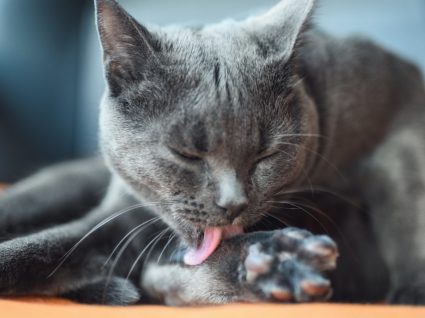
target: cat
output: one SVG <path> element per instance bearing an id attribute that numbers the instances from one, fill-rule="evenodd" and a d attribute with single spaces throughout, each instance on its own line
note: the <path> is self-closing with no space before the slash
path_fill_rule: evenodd
<path id="1" fill-rule="evenodd" d="M 0 294 L 59 296 L 86 303 L 121 305 L 137 303 L 158 303 L 170 305 L 222 304 L 236 302 L 380 301 L 384 299 L 392 303 L 425 304 L 425 128 L 422 121 L 425 111 L 425 86 L 418 68 L 366 39 L 355 37 L 340 39 L 324 33 L 313 26 L 314 0 L 283 0 L 266 13 L 240 21 L 229 21 L 201 28 L 179 27 L 146 27 L 140 24 L 114 0 L 96 0 L 97 23 L 102 47 L 107 89 L 101 102 L 100 123 L 100 142 L 103 158 L 86 159 L 50 167 L 9 188 L 0 197 Z"/>

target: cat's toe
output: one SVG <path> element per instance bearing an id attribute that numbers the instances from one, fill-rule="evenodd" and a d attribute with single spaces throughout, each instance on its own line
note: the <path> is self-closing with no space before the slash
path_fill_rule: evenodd
<path id="1" fill-rule="evenodd" d="M 337 259 L 339 255 L 336 243 L 327 236 L 323 235 L 319 235 L 317 236 L 313 236 L 306 239 L 301 243 L 298 252 L 298 257 L 306 263 L 312 266 L 320 271 L 327 271 L 334 270 L 336 266 Z"/>
<path id="2" fill-rule="evenodd" d="M 296 301 L 301 302 L 324 301 L 328 300 L 332 295 L 332 289 L 331 284 L 329 280 L 319 275 L 314 275 L 316 276 L 306 278 L 299 283 L 299 287 L 295 294 Z"/>
<path id="3" fill-rule="evenodd" d="M 325 235 L 314 235 L 307 231 L 295 228 L 286 228 L 274 232 L 271 242 L 269 245 L 269 253 L 277 252 L 281 260 L 285 260 L 286 257 L 295 257 L 304 263 L 319 271 L 327 271 L 334 270 L 336 266 L 336 262 L 339 255 L 338 249 L 336 244 L 332 239 Z"/>
<path id="4" fill-rule="evenodd" d="M 315 236 L 306 231 L 290 228 L 280 231 L 276 231 L 267 239 L 248 246 L 247 253 L 244 263 L 245 282 L 254 293 L 262 300 L 285 302 L 298 302 L 321 301 L 327 300 L 331 296 L 332 290 L 329 280 L 322 276 L 321 272 L 334 269 L 338 252 L 336 245 L 332 240 L 324 236 Z"/>

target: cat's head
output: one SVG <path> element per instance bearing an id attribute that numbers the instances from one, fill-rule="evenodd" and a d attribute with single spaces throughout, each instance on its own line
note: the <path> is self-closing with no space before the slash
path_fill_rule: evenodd
<path id="1" fill-rule="evenodd" d="M 312 152 L 307 150 L 315 148 L 316 139 L 308 136 L 317 133 L 317 115 L 313 104 L 305 92 L 303 83 L 296 71 L 297 47 L 313 6 L 313 0 L 284 0 L 264 15 L 237 22 L 227 22 L 203 28 L 147 28 L 138 23 L 113 0 L 97 0 L 97 20 L 103 49 L 107 88 L 101 107 L 101 141 L 104 155 L 113 171 L 138 195 L 148 202 L 154 202 L 154 210 L 189 243 L 195 243 L 206 227 L 224 227 L 232 224 L 244 227 L 252 225 L 260 219 L 270 206 L 269 202 L 277 192 L 301 181 L 312 162 Z"/>

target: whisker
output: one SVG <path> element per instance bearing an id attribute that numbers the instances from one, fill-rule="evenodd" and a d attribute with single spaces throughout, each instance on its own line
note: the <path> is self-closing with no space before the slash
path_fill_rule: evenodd
<path id="1" fill-rule="evenodd" d="M 167 228 L 159 233 L 155 238 L 151 240 L 151 242 L 147 244 L 145 248 L 140 252 L 136 259 L 133 263 L 126 277 L 127 281 L 139 261 L 148 248 L 157 240 L 163 236 L 169 229 Z"/>
<path id="2" fill-rule="evenodd" d="M 127 213 L 135 210 L 140 208 L 164 204 L 170 204 L 172 203 L 152 203 L 154 202 L 146 204 L 137 204 L 123 209 L 113 214 L 100 222 L 96 225 L 76 243 L 61 257 L 59 263 L 47 277 L 48 278 L 54 275 L 65 262 L 69 257 L 82 243 L 86 239 L 102 227 L 113 220 Z"/>
<path id="3" fill-rule="evenodd" d="M 337 192 L 322 187 L 318 187 L 314 186 L 313 188 L 313 192 L 321 192 L 329 194 L 348 203 L 354 207 L 358 209 L 361 209 L 361 205 L 360 207 L 356 202 L 341 194 Z M 278 192 L 274 195 L 281 195 L 298 194 L 312 190 L 309 188 L 294 188 L 292 189 L 286 190 L 282 190 L 282 192 Z"/>
<path id="4" fill-rule="evenodd" d="M 313 195 L 313 187 L 311 179 L 308 174 L 305 168 L 302 166 L 301 168 L 302 172 L 307 180 L 307 181 L 309 185 L 311 190 L 311 194 Z M 290 157 L 290 154 L 289 153 L 285 151 L 280 149 L 279 151 L 282 152 Z"/>
<path id="5" fill-rule="evenodd" d="M 267 213 L 263 212 L 259 214 L 263 217 L 262 218 L 261 221 L 266 222 L 267 222 L 267 224 L 271 226 L 272 229 L 275 225 L 268 217 Z"/>
<path id="6" fill-rule="evenodd" d="M 148 253 L 145 258 L 143 262 L 143 265 L 148 259 L 149 261 L 150 256 L 152 252 L 156 246 L 161 240 L 164 235 L 169 231 L 171 230 L 168 228 L 166 228 L 165 231 L 165 233 L 158 238 L 157 238 L 155 243 L 150 247 Z"/>
<path id="7" fill-rule="evenodd" d="M 278 139 L 278 138 L 295 137 L 310 137 L 326 139 L 328 138 L 324 136 L 319 134 L 279 134 L 277 135 L 273 135 L 274 138 Z"/>
<path id="8" fill-rule="evenodd" d="M 299 209 L 300 209 L 307 213 L 306 209 L 301 209 L 300 205 L 301 206 L 308 208 L 322 216 L 329 222 L 330 222 L 332 226 L 337 232 L 343 243 L 347 248 L 351 255 L 355 261 L 359 262 L 359 258 L 357 254 L 355 253 L 353 248 L 347 238 L 341 230 L 338 225 L 331 217 L 321 210 L 313 205 L 307 204 L 304 202 L 298 202 L 294 203 L 290 202 L 293 204 L 297 204 Z M 320 221 L 319 223 L 325 231 L 329 232 Z M 281 202 L 289 205 L 289 202 L 285 201 Z M 308 214 L 309 216 L 313 217 L 313 216 L 309 211 Z M 315 220 L 318 221 L 318 219 L 314 217 Z"/>
<path id="9" fill-rule="evenodd" d="M 121 247 L 116 256 L 109 270 L 108 275 L 107 283 L 109 283 L 109 281 L 112 275 L 115 268 L 116 268 L 117 264 L 125 251 L 127 248 L 136 237 L 145 229 L 146 229 L 146 226 L 143 226 L 138 229 L 132 234 L 130 236 L 127 240 Z M 146 225 L 150 225 L 159 221 L 159 217 L 158 219 Z"/>
<path id="10" fill-rule="evenodd" d="M 316 155 L 327 164 L 331 168 L 346 182 L 348 182 L 348 180 L 346 178 L 342 173 L 335 165 L 322 155 L 319 153 L 304 146 L 305 145 L 291 143 L 289 142 L 279 142 L 279 144 L 283 145 L 287 145 L 297 147 L 301 147 L 307 151 L 315 155 Z"/>
<path id="11" fill-rule="evenodd" d="M 275 201 L 276 203 L 287 204 L 295 207 L 304 212 L 317 222 L 328 235 L 330 232 L 327 228 L 319 219 L 310 212 L 303 207 L 302 205 L 298 205 L 298 204 L 291 201 Z"/>
<path id="12" fill-rule="evenodd" d="M 287 227 L 291 226 L 288 224 L 286 220 L 281 219 L 274 215 L 268 212 L 263 212 L 262 215 L 266 217 L 270 217 L 276 220 L 280 223 L 286 226 Z"/>
<path id="13" fill-rule="evenodd" d="M 121 247 L 114 260 L 110 268 L 109 269 L 106 281 L 104 288 L 104 297 L 106 294 L 107 288 L 112 277 L 114 271 L 117 265 L 123 254 L 127 248 L 131 243 L 142 231 L 146 229 L 146 225 L 145 223 L 145 226 L 141 227 L 135 231 L 134 232 Z M 151 225 L 157 222 L 161 218 L 158 218 L 147 225 Z"/>
<path id="14" fill-rule="evenodd" d="M 349 241 L 337 224 L 331 217 L 324 212 L 318 208 L 309 204 L 307 204 L 303 202 L 296 202 L 299 204 L 311 209 L 313 211 L 317 213 L 325 218 L 330 222 L 335 229 L 345 245 L 350 251 L 353 257 L 357 260 L 359 260 L 359 259 Z"/>
<path id="15" fill-rule="evenodd" d="M 170 255 L 169 254 L 168 258 L 169 263 L 172 259 L 173 260 L 174 257 L 179 250 L 177 247 L 176 249 L 174 249 Z M 177 238 L 178 240 L 178 236 L 176 235 L 175 234 L 174 239 Z"/>
<path id="16" fill-rule="evenodd" d="M 107 264 L 111 259 L 117 250 L 126 239 L 137 230 L 142 229 L 151 224 L 156 222 L 161 218 L 158 216 L 156 217 L 154 217 L 142 223 L 135 227 L 124 236 L 115 247 L 103 265 L 104 266 L 108 265 Z"/>
<path id="17" fill-rule="evenodd" d="M 157 259 L 157 263 L 158 265 L 163 254 L 169 245 L 173 241 L 176 236 L 176 233 L 173 233 L 169 238 L 167 242 L 159 255 Z"/>

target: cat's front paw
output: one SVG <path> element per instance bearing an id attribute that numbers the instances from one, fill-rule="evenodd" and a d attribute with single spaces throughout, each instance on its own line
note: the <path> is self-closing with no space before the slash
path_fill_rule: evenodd
<path id="1" fill-rule="evenodd" d="M 246 245 L 246 259 L 240 264 L 239 273 L 241 283 L 251 294 L 253 300 L 287 302 L 299 302 L 322 301 L 328 300 L 332 293 L 330 281 L 323 276 L 323 272 L 335 269 L 338 252 L 336 244 L 327 236 L 320 235 L 316 236 L 307 231 L 292 228 L 271 232 L 269 237 L 258 242 Z"/>

